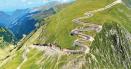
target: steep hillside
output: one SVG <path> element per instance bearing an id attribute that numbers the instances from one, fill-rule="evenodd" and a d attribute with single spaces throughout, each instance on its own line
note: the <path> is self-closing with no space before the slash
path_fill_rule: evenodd
<path id="1" fill-rule="evenodd" d="M 9 31 L 9 30 L 3 27 L 0 27 L 0 44 L 3 44 L 5 42 L 9 43 L 13 43 L 14 42 L 16 38 L 14 37 L 13 33 Z"/>
<path id="2" fill-rule="evenodd" d="M 14 36 L 10 31 L 3 27 L 0 27 L 0 61 L 1 63 L 1 59 L 8 55 L 10 49 L 12 49 L 14 42 L 15 44 L 14 40 L 15 42 L 15 37 Z"/>
<path id="3" fill-rule="evenodd" d="M 32 30 L 36 29 L 36 24 L 38 23 L 39 25 L 38 21 L 41 20 L 39 16 L 39 20 L 34 18 L 34 16 L 38 16 L 39 14 L 43 15 L 43 18 L 47 17 L 55 13 L 54 9 L 49 10 L 51 9 L 43 10 L 38 10 L 33 12 L 34 9 L 19 9 L 17 10 L 13 12 L 11 12 L 13 13 L 5 18 L 6 20 L 3 21 L 3 25 L 0 25 L 6 27 L 7 28 L 11 31 L 12 31 L 15 36 L 17 39 L 18 40 L 20 40 L 23 36 L 24 35 L 28 35 L 31 31 L 32 33 Z M 3 15 L 5 15 L 4 13 Z M 47 15 L 44 15 L 45 14 Z"/>
<path id="4" fill-rule="evenodd" d="M 77 1 L 62 10 L 58 13 L 46 19 L 46 24 L 45 24 L 38 29 L 34 31 L 29 35 L 22 40 L 14 50 L 10 53 L 10 57 L 5 60 L 0 64 L 0 68 L 3 69 L 106 69 L 130 69 L 131 67 L 131 59 L 130 61 L 131 53 L 131 22 L 131 11 L 123 1 L 119 0 L 88 0 L 77 0 Z M 85 48 L 87 51 L 88 47 L 90 49 L 88 53 L 85 53 Z M 80 40 L 76 43 L 76 39 L 81 39 L 81 43 Z M 75 29 L 75 32 L 72 33 Z M 75 33 L 76 36 L 74 36 L 74 33 Z M 77 47 L 73 46 L 76 45 Z M 84 37 L 87 36 L 87 38 Z M 81 51 L 82 48 L 82 53 Z"/>
<path id="5" fill-rule="evenodd" d="M 47 43 L 51 43 L 55 42 L 56 43 L 62 47 L 70 48 L 72 45 L 75 38 L 70 36 L 71 35 L 69 35 L 72 29 L 76 28 L 76 26 L 79 26 L 72 22 L 73 19 L 81 16 L 86 12 L 89 11 L 99 8 L 103 7 L 108 4 L 112 2 L 113 1 L 106 1 L 104 0 L 100 2 L 104 4 L 99 4 L 99 3 L 98 1 L 97 6 L 95 6 L 97 1 L 92 1 L 86 2 L 82 1 L 78 1 L 74 4 L 69 7 L 68 7 L 65 9 L 64 9 L 59 13 L 54 16 L 50 17 L 48 21 L 47 19 L 47 24 L 48 22 L 45 33 L 41 36 L 39 37 L 43 37 L 47 38 L 45 39 L 42 38 L 40 41 L 38 37 L 38 39 L 40 43 L 46 42 Z M 93 7 L 93 8 L 91 7 L 92 5 Z M 89 6 L 88 8 L 86 7 Z M 45 41 L 42 41 L 43 40 Z"/>
<path id="6" fill-rule="evenodd" d="M 126 69 L 124 68 L 130 69 L 131 67 L 131 61 L 130 59 L 131 55 L 130 51 L 131 53 L 131 34 L 122 26 L 113 21 L 111 22 L 107 22 L 106 25 L 105 23 L 103 27 L 104 27 L 102 31 L 95 37 L 95 41 L 93 43 L 91 47 L 91 53 L 96 57 L 94 57 L 97 62 L 94 65 L 93 61 L 94 63 L 94 60 L 91 60 L 91 64 L 92 66 L 102 68 L 102 67 L 112 69 L 117 68 Z"/>

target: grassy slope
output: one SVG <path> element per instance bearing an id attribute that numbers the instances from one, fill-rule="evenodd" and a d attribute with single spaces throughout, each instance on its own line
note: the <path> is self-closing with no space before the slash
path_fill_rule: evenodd
<path id="1" fill-rule="evenodd" d="M 8 55 L 9 55 L 9 50 L 11 50 L 13 46 L 13 45 L 10 43 L 14 41 L 11 40 L 15 39 L 13 36 L 13 34 L 5 28 L 1 27 L 0 28 L 0 61 L 1 63 L 1 59 Z"/>
<path id="2" fill-rule="evenodd" d="M 108 22 L 102 27 L 104 27 L 102 31 L 95 37 L 95 41 L 93 43 L 91 47 L 91 52 L 95 57 L 97 61 L 98 62 L 93 63 L 95 62 L 93 60 L 90 65 L 94 66 L 92 67 L 104 68 L 102 67 L 112 69 L 118 68 L 123 69 L 127 68 L 130 69 L 131 67 L 131 63 L 130 59 L 131 55 L 131 50 L 130 45 L 131 47 L 131 41 L 129 41 L 126 37 L 127 35 L 125 34 L 130 33 L 126 31 L 128 30 L 126 30 L 120 25 L 115 22 Z M 116 31 L 115 33 L 112 33 L 111 30 Z"/>
<path id="3" fill-rule="evenodd" d="M 0 68 L 2 69 L 16 69 L 19 64 L 23 61 L 22 56 L 22 52 L 24 51 L 19 50 L 21 51 L 16 52 L 15 58 L 12 59 L 8 61 L 5 65 Z"/>
<path id="4" fill-rule="evenodd" d="M 49 20 L 47 20 L 48 24 L 46 28 L 46 32 L 44 32 L 45 34 L 41 35 L 46 37 L 46 39 L 45 39 L 48 44 L 50 42 L 51 43 L 55 42 L 61 46 L 65 48 L 69 48 L 71 47 L 73 42 L 75 38 L 70 36 L 69 33 L 70 35 L 71 30 L 75 28 L 77 25 L 72 22 L 72 19 L 82 16 L 83 16 L 84 13 L 88 11 L 93 10 L 98 8 L 103 7 L 108 4 L 112 2 L 112 0 L 108 1 L 110 0 L 100 0 L 102 1 L 94 0 L 95 1 L 89 0 L 77 0 L 77 2 L 66 8 L 62 10 L 62 11 L 55 15 L 49 18 Z M 42 44 L 45 41 L 41 41 Z"/>
<path id="5" fill-rule="evenodd" d="M 13 45 L 7 45 L 9 46 L 5 45 L 8 47 L 0 48 L 0 61 L 1 63 L 1 59 L 8 55 L 9 55 L 9 49 L 10 51 L 13 47 Z"/>
<path id="6" fill-rule="evenodd" d="M 59 13 L 51 17 L 48 21 L 49 23 L 46 28 L 46 32 L 44 36 L 48 39 L 46 39 L 47 44 L 49 42 L 55 42 L 61 46 L 65 48 L 70 48 L 75 38 L 70 36 L 69 34 L 71 30 L 75 28 L 77 25 L 72 22 L 72 19 L 75 18 L 82 16 L 83 16 L 83 13 L 89 11 L 89 10 L 93 10 L 104 6 L 111 3 L 113 1 L 105 0 L 100 0 L 102 1 L 94 0 L 95 1 L 87 0 L 89 1 L 85 0 L 78 0 L 76 3 L 71 6 L 68 7 L 63 10 Z M 125 6 L 121 5 L 118 5 L 113 8 L 114 9 L 109 9 L 105 11 L 98 13 L 93 17 L 87 20 L 87 21 L 92 22 L 99 24 L 104 24 L 105 22 L 112 21 L 116 21 L 116 22 L 121 24 L 131 32 L 131 26 L 130 28 L 131 24 L 129 22 L 131 21 L 129 17 L 130 17 L 131 13 L 130 10 L 128 10 Z M 92 34 L 91 32 L 90 34 Z"/>
<path id="7" fill-rule="evenodd" d="M 12 32 L 5 28 L 1 27 L 0 28 L 0 37 L 3 37 L 3 40 L 10 43 L 14 41 L 12 40 L 15 40 L 15 38 Z"/>
<path id="8" fill-rule="evenodd" d="M 29 59 L 22 67 L 22 69 L 39 69 L 41 65 L 43 67 L 41 68 L 48 69 L 61 69 L 62 66 L 71 62 L 70 60 L 71 60 L 75 59 L 73 58 L 80 59 L 75 57 L 77 57 L 83 56 L 80 58 L 86 57 L 86 59 L 89 63 L 89 60 L 94 62 L 92 62 L 90 63 L 85 65 L 85 67 L 99 67 L 100 69 L 108 65 L 109 65 L 109 69 L 111 67 L 115 67 L 115 64 L 119 65 L 118 68 L 120 63 L 120 61 L 119 63 L 116 57 L 115 59 L 117 60 L 112 60 L 115 62 L 110 62 L 110 59 L 114 59 L 115 58 L 111 58 L 113 53 L 109 53 L 108 50 L 112 49 L 109 47 L 114 43 L 109 43 L 108 41 L 112 40 L 112 36 L 111 39 L 105 38 L 105 32 L 109 32 L 108 26 L 109 27 L 115 27 L 114 23 L 118 24 L 123 28 L 118 28 L 121 29 L 125 29 L 131 32 L 131 17 L 131 10 L 127 9 L 125 6 L 121 5 L 117 5 L 111 9 L 109 9 L 105 11 L 97 13 L 96 14 L 95 16 L 87 20 L 86 19 L 83 21 L 88 21 L 93 22 L 99 24 L 104 24 L 104 27 L 102 32 L 96 36 L 95 40 L 92 45 L 92 49 L 94 49 L 90 52 L 95 55 L 98 62 L 95 62 L 93 57 L 93 59 L 86 55 L 87 56 L 81 55 L 72 55 L 56 57 L 46 57 L 41 54 L 42 53 L 36 50 L 31 50 L 29 54 L 28 55 Z M 77 0 L 77 2 L 68 7 L 64 9 L 59 13 L 49 18 L 49 19 L 47 22 L 49 23 L 45 29 L 46 29 L 46 32 L 42 32 L 38 40 L 34 37 L 37 36 L 40 34 L 42 28 L 39 29 L 26 43 L 27 45 L 38 41 L 42 43 L 45 41 L 43 37 L 48 37 L 46 41 L 47 42 L 51 42 L 51 43 L 55 41 L 56 42 L 63 47 L 70 48 L 75 38 L 70 36 L 69 34 L 71 30 L 75 28 L 77 25 L 72 22 L 72 19 L 83 15 L 86 11 L 93 10 L 97 8 L 99 8 L 111 3 L 113 1 L 105 0 L 97 1 L 99 0 Z M 21 55 L 23 54 L 17 55 L 19 56 L 14 57 L 14 60 L 12 60 L 3 66 L 3 69 L 9 69 L 7 66 L 14 69 L 15 68 L 16 68 L 21 60 L 17 60 L 22 58 Z M 97 49 L 101 50 L 100 51 L 100 53 L 98 52 L 97 54 Z M 20 49 L 21 52 L 24 49 Z M 103 56 L 103 55 L 106 57 L 105 59 Z M 123 35 L 122 39 L 123 38 L 125 38 Z M 99 40 L 102 39 L 103 39 L 103 41 Z M 41 58 L 41 62 L 39 62 L 40 60 Z M 125 39 L 122 41 L 127 40 Z M 120 57 L 122 56 L 117 55 Z M 124 66 L 122 65 L 121 65 L 122 67 Z M 109 55 L 106 54 L 108 53 Z M 90 34 L 92 34 L 91 32 Z M 124 35 L 126 34 L 122 34 Z M 17 52 L 16 54 L 18 54 Z M 83 68 L 84 69 L 84 65 Z M 41 38 L 43 39 L 40 39 Z M 109 40 L 106 40 L 107 39 Z M 37 41 L 34 41 L 35 40 Z M 102 44 L 99 44 L 100 43 Z M 54 64 L 55 63 L 57 64 Z"/>

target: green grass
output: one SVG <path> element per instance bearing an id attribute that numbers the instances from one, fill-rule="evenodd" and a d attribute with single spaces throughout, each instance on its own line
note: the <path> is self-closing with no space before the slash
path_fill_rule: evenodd
<path id="1" fill-rule="evenodd" d="M 3 27 L 0 27 L 0 44 L 2 44 L 1 40 L 3 40 L 3 42 L 12 43 L 13 43 L 13 40 L 17 40 L 16 39 L 13 34 L 12 32 L 7 29 Z M 1 39 L 1 37 L 2 37 L 2 38 Z"/>
<path id="2" fill-rule="evenodd" d="M 10 45 L 7 46 L 7 44 L 4 48 L 0 48 L 0 62 L 1 60 L 2 59 L 9 55 L 10 53 L 9 49 L 10 50 L 13 49 L 13 45 L 10 44 Z"/>
<path id="3" fill-rule="evenodd" d="M 38 62 L 42 56 L 43 52 L 41 52 L 35 49 L 31 49 L 31 50 L 28 54 L 28 60 L 22 65 L 21 69 L 39 69 L 40 67 L 40 65 L 38 65 Z"/>
<path id="4" fill-rule="evenodd" d="M 68 64 L 71 65 L 71 64 L 78 65 L 79 61 L 85 60 L 83 61 L 85 62 L 80 69 L 105 69 L 103 68 L 110 69 L 120 69 L 131 68 L 130 58 L 131 52 L 130 48 L 131 44 L 130 40 L 126 39 L 126 35 L 127 33 L 131 33 L 131 10 L 129 9 L 125 6 L 121 4 L 119 4 L 109 9 L 108 9 L 104 11 L 96 13 L 93 17 L 88 19 L 84 19 L 84 21 L 89 21 L 87 22 L 103 25 L 103 30 L 99 33 L 94 32 L 90 31 L 85 33 L 88 34 L 89 34 L 95 37 L 95 41 L 91 43 L 87 43 L 87 45 L 90 44 L 91 46 L 91 52 L 90 54 L 72 55 L 67 55 L 57 56 L 57 55 L 53 57 L 44 55 L 44 52 L 41 52 L 35 49 L 31 49 L 31 50 L 28 55 L 29 60 L 22 65 L 22 69 L 37 69 L 41 68 L 46 69 L 62 69 L 63 66 L 69 67 L 66 69 L 72 69 L 73 66 L 68 66 Z M 78 37 L 74 37 L 70 36 L 70 34 L 71 30 L 79 26 L 73 23 L 72 20 L 73 19 L 78 17 L 83 16 L 84 13 L 88 11 L 103 7 L 113 2 L 115 0 L 100 0 L 102 1 L 96 0 L 77 0 L 76 2 L 60 11 L 60 12 L 50 17 L 46 20 L 47 24 L 38 29 L 25 43 L 24 45 L 28 45 L 27 46 L 34 43 L 51 43 L 55 42 L 64 48 L 71 48 L 73 41 Z M 16 53 L 17 55 L 14 59 L 10 61 L 5 65 L 2 67 L 6 69 L 12 68 L 16 68 L 21 61 L 21 55 L 23 54 Z M 112 29 L 116 31 L 118 31 L 114 34 L 110 32 Z M 73 62 L 74 58 L 76 61 L 77 62 Z M 22 49 L 18 50 L 22 52 Z M 119 40 L 116 39 L 120 38 L 119 39 Z"/>
<path id="5" fill-rule="evenodd" d="M 91 48 L 92 49 L 91 52 L 96 58 L 98 62 L 99 63 L 92 61 L 90 65 L 92 65 L 94 67 L 106 68 L 110 69 L 114 68 L 113 69 L 117 68 L 122 69 L 126 68 L 130 69 L 131 67 L 130 59 L 131 55 L 130 50 L 131 52 L 130 45 L 131 47 L 131 42 L 127 39 L 125 34 L 130 33 L 128 32 L 120 25 L 115 22 L 110 22 L 112 23 L 106 23 L 104 26 L 104 28 L 101 33 L 100 33 L 96 36 L 95 40 L 92 45 Z M 116 31 L 115 33 L 111 33 L 110 30 L 112 30 Z"/>
<path id="6" fill-rule="evenodd" d="M 47 23 L 45 30 L 46 28 L 46 32 L 44 32 L 42 36 L 46 37 L 45 41 L 47 42 L 45 43 L 52 43 L 54 42 L 60 45 L 61 47 L 66 48 L 71 48 L 73 41 L 77 38 L 70 36 L 70 34 L 71 30 L 77 27 L 77 26 L 79 26 L 72 22 L 73 19 L 78 17 L 83 16 L 84 13 L 88 11 L 103 7 L 112 2 L 114 1 L 112 0 L 104 0 L 100 1 L 96 0 L 92 1 L 93 0 L 77 0 L 75 3 L 68 7 L 64 9 L 55 15 L 53 16 L 48 19 L 47 20 L 48 25 Z M 43 43 L 43 41 L 40 41 L 40 43 Z"/>
<path id="7" fill-rule="evenodd" d="M 3 67 L 2 65 L 1 69 L 16 69 L 21 62 L 23 61 L 22 56 L 23 53 L 21 49 L 20 51 L 16 52 L 15 58 L 14 56 L 11 60 L 9 60 Z"/>

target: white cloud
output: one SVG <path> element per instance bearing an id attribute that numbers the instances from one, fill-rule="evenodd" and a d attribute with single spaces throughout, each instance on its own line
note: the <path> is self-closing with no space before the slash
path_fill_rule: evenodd
<path id="1" fill-rule="evenodd" d="M 45 2 L 50 1 L 48 0 L 42 0 Z"/>
<path id="2" fill-rule="evenodd" d="M 34 3 L 30 1 L 26 3 L 28 4 L 29 5 L 30 5 Z"/>
<path id="3" fill-rule="evenodd" d="M 20 0 L 23 2 L 27 2 L 27 0 Z"/>
<path id="4" fill-rule="evenodd" d="M 43 0 L 43 2 L 48 2 L 50 0 Z"/>

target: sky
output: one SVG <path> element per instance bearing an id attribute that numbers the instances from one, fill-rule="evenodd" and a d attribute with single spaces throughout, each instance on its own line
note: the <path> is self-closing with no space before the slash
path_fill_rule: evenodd
<path id="1" fill-rule="evenodd" d="M 28 8 L 37 7 L 42 5 L 46 5 L 48 2 L 55 1 L 64 2 L 68 2 L 72 0 L 0 0 L 0 11 L 12 11 L 18 9 L 24 9 Z"/>

